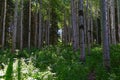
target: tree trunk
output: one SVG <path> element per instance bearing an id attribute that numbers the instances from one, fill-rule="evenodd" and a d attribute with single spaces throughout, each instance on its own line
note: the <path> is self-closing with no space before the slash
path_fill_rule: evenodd
<path id="1" fill-rule="evenodd" d="M 24 49 L 23 48 L 23 0 L 21 0 L 21 12 L 20 17 L 21 15 L 20 25 L 21 29 L 20 38 L 20 50 Z"/>
<path id="2" fill-rule="evenodd" d="M 101 3 L 102 11 L 101 9 L 102 15 L 102 24 L 103 38 L 103 53 L 104 65 L 108 71 L 110 68 L 110 55 L 109 46 L 108 33 L 108 18 L 107 14 L 108 16 L 107 8 L 107 4 L 108 0 L 100 0 L 103 2 Z"/>
<path id="3" fill-rule="evenodd" d="M 118 18 L 118 32 L 119 44 L 120 42 L 120 0 L 117 0 L 117 6 Z"/>
<path id="4" fill-rule="evenodd" d="M 116 44 L 116 37 L 115 24 L 115 6 L 114 2 L 116 2 L 114 0 L 110 0 L 110 7 L 111 15 L 110 13 L 111 19 L 111 34 L 112 40 L 112 44 Z"/>
<path id="5" fill-rule="evenodd" d="M 28 36 L 28 49 L 30 49 L 31 45 L 31 0 L 29 0 L 29 23 Z"/>
<path id="6" fill-rule="evenodd" d="M 88 20 L 87 24 L 88 24 L 87 28 L 88 26 L 88 33 L 87 31 L 88 39 L 88 55 L 92 54 L 91 53 L 91 46 L 90 37 L 91 39 L 90 34 L 90 30 L 91 32 L 90 27 L 90 17 L 86 20 Z"/>
<path id="7" fill-rule="evenodd" d="M 47 45 L 47 44 L 48 40 L 47 42 L 48 38 L 48 20 L 46 20 L 45 23 L 45 45 Z M 48 13 L 47 14 L 48 16 Z"/>
<path id="8" fill-rule="evenodd" d="M 84 15 L 83 10 L 83 0 L 80 0 L 79 3 L 79 18 L 80 22 L 79 22 L 80 36 L 81 36 L 80 41 L 80 48 L 81 56 L 80 54 L 80 59 L 83 63 L 85 60 L 85 42 L 84 38 L 85 40 L 84 31 L 84 17 L 83 13 Z"/>
<path id="9" fill-rule="evenodd" d="M 87 1 L 86 9 L 87 7 L 86 12 L 87 21 L 86 19 L 87 25 L 87 45 L 88 47 L 87 46 L 88 50 L 88 55 L 90 55 L 91 49 L 90 36 L 90 19 L 89 12 L 88 7 L 89 9 L 89 4 L 88 0 Z"/>
<path id="10" fill-rule="evenodd" d="M 110 0 L 107 5 L 108 10 L 107 8 L 108 15 L 107 13 L 108 19 L 108 34 L 109 44 L 111 44 L 111 33 L 110 20 Z"/>
<path id="11" fill-rule="evenodd" d="M 74 51 L 77 51 L 79 44 L 80 43 L 76 41 L 78 41 L 77 38 L 77 28 L 76 21 L 76 17 L 75 6 L 74 8 L 75 4 L 74 6 L 74 0 L 71 0 L 71 6 L 72 18 L 72 22 L 73 34 L 73 47 Z"/>
<path id="12" fill-rule="evenodd" d="M 47 27 L 48 31 L 48 36 L 47 45 L 51 44 L 50 43 L 49 40 L 50 42 L 50 27 L 51 27 L 50 23 L 51 25 L 50 20 L 50 2 L 49 4 L 49 8 L 48 11 L 49 9 L 48 14 L 48 29 Z"/>
<path id="13" fill-rule="evenodd" d="M 100 44 L 99 43 L 98 39 L 99 40 L 98 30 L 99 32 L 98 24 L 97 16 L 96 18 L 95 23 L 96 23 L 95 27 L 96 25 L 96 44 Z M 97 15 L 98 15 L 96 11 L 96 17 Z"/>
<path id="14" fill-rule="evenodd" d="M 42 17 L 42 11 L 41 13 L 42 5 L 42 0 L 40 0 L 39 5 L 40 3 L 39 15 L 39 37 L 38 44 L 38 48 L 41 48 L 42 46 L 42 19 L 41 21 Z"/>
<path id="15" fill-rule="evenodd" d="M 78 0 L 76 0 L 75 4 L 75 8 L 76 16 L 75 15 L 76 19 L 76 30 L 77 28 L 76 32 L 77 31 L 76 33 L 77 37 L 76 35 L 77 39 L 76 41 L 77 43 L 77 49 L 81 48 L 80 47 L 80 35 L 79 24 L 77 23 L 79 23 L 78 10 L 79 6 L 78 5 Z"/>
<path id="16" fill-rule="evenodd" d="M 15 4 L 14 17 L 14 25 L 12 38 L 13 42 L 12 43 L 12 52 L 14 52 L 16 48 L 16 36 L 17 28 L 17 24 L 18 12 L 18 0 L 15 0 Z"/>
<path id="17" fill-rule="evenodd" d="M 4 9 L 4 0 L 2 0 L 0 4 L 1 5 L 0 10 L 0 31 L 3 32 L 2 30 L 4 29 L 2 29 L 3 25 L 3 21 Z M 0 48 L 2 48 L 2 34 L 0 34 Z"/>
<path id="18" fill-rule="evenodd" d="M 38 0 L 36 0 L 36 5 L 37 9 L 36 7 L 35 19 L 35 43 L 34 44 L 37 49 L 37 41 L 38 37 L 37 39 L 38 33 L 38 29 L 37 31 L 38 27 Z"/>
<path id="19" fill-rule="evenodd" d="M 93 15 L 92 10 L 92 3 L 90 1 L 90 39 L 91 37 L 90 41 L 92 45 L 93 43 L 93 17 L 92 13 Z"/>
<path id="20" fill-rule="evenodd" d="M 84 29 L 85 41 L 85 47 L 87 47 L 87 17 L 85 13 L 84 18 Z"/>
<path id="21" fill-rule="evenodd" d="M 67 32 L 68 34 L 67 30 L 66 19 L 66 11 L 64 9 L 64 25 L 63 32 L 64 44 L 67 45 L 68 44 L 67 41 L 68 43 L 67 38 Z"/>
<path id="22" fill-rule="evenodd" d="M 2 49 L 4 49 L 5 41 L 5 28 L 6 16 L 6 10 L 7 4 L 7 0 L 4 0 L 4 11 L 3 22 L 3 26 L 2 39 Z"/>

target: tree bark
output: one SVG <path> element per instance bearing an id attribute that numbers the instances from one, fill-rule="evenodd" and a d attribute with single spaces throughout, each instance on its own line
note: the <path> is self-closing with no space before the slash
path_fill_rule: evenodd
<path id="1" fill-rule="evenodd" d="M 107 9 L 108 15 L 107 13 L 108 19 L 108 34 L 109 44 L 111 44 L 111 32 L 110 19 L 110 0 L 107 4 Z"/>
<path id="2" fill-rule="evenodd" d="M 48 13 L 49 17 L 48 15 L 48 29 L 47 27 L 48 31 L 48 36 L 47 45 L 51 44 L 50 43 L 50 29 L 51 25 L 50 20 L 50 2 L 49 4 L 49 8 L 48 11 L 49 9 Z"/>
<path id="3" fill-rule="evenodd" d="M 110 13 L 111 19 L 110 17 L 111 21 L 111 34 L 112 42 L 111 40 L 112 44 L 116 44 L 116 37 L 115 24 L 115 6 L 114 2 L 116 2 L 114 0 L 110 0 L 110 7 L 111 15 Z"/>
<path id="4" fill-rule="evenodd" d="M 80 22 L 79 22 L 80 36 L 81 36 L 80 41 L 80 48 L 81 56 L 80 54 L 80 59 L 83 63 L 85 60 L 85 42 L 84 38 L 85 40 L 84 31 L 84 19 L 83 6 L 83 0 L 80 0 L 79 3 L 79 18 Z"/>
<path id="5" fill-rule="evenodd" d="M 103 38 L 103 53 L 104 65 L 107 70 L 111 69 L 110 68 L 110 51 L 109 46 L 108 33 L 108 18 L 107 14 L 108 16 L 107 8 L 107 4 L 108 0 L 100 0 L 103 1 L 101 3 L 102 11 L 101 9 L 102 15 L 102 24 Z"/>
<path id="6" fill-rule="evenodd" d="M 92 3 L 90 1 L 89 5 L 90 3 L 90 36 L 91 40 L 90 38 L 90 43 L 93 44 L 93 17 L 92 13 L 93 15 L 92 10 Z"/>
<path id="7" fill-rule="evenodd" d="M 23 0 L 21 0 L 21 12 L 20 17 L 21 15 L 20 25 L 21 29 L 20 38 L 20 50 L 24 49 L 23 48 L 23 6 L 24 8 L 23 4 Z"/>
<path id="8" fill-rule="evenodd" d="M 88 50 L 88 55 L 90 55 L 91 49 L 90 36 L 90 30 L 91 32 L 90 27 L 90 20 L 89 11 L 88 7 L 89 9 L 89 4 L 88 0 L 87 1 L 87 5 L 86 6 L 87 8 L 86 13 L 87 21 L 86 19 L 87 23 L 87 44 L 88 48 L 87 46 Z"/>
<path id="9" fill-rule="evenodd" d="M 18 12 L 18 0 L 15 0 L 15 4 L 14 17 L 14 25 L 12 38 L 13 42 L 12 43 L 12 52 L 14 52 L 16 48 L 16 36 L 17 28 L 17 24 Z"/>
<path id="10" fill-rule="evenodd" d="M 63 32 L 64 44 L 67 45 L 68 44 L 67 41 L 68 43 L 67 38 L 67 32 L 68 34 L 67 30 L 66 19 L 66 11 L 64 9 L 64 25 Z"/>
<path id="11" fill-rule="evenodd" d="M 30 49 L 31 45 L 31 0 L 29 0 L 29 22 L 28 35 L 28 49 Z"/>
<path id="12" fill-rule="evenodd" d="M 73 50 L 76 51 L 77 51 L 79 44 L 80 43 L 76 41 L 79 41 L 77 40 L 78 34 L 77 36 L 77 31 L 76 18 L 76 14 L 75 9 L 74 0 L 71 0 L 71 6 L 72 18 L 72 22 L 73 34 Z"/>
<path id="13" fill-rule="evenodd" d="M 120 0 L 117 0 L 117 6 L 118 18 L 118 32 L 119 44 L 120 42 Z"/>
<path id="14" fill-rule="evenodd" d="M 40 3 L 39 15 L 39 37 L 38 44 L 38 48 L 41 48 L 42 46 L 42 19 L 41 21 L 42 17 L 42 11 L 41 13 L 42 5 L 42 0 L 40 0 L 39 5 Z"/>
<path id="15" fill-rule="evenodd" d="M 5 29 L 6 17 L 6 10 L 7 4 L 7 0 L 4 0 L 4 9 L 3 22 L 3 26 L 2 39 L 2 49 L 4 49 L 5 43 Z"/>
<path id="16" fill-rule="evenodd" d="M 38 0 L 36 0 L 36 5 L 37 9 L 36 7 L 35 19 L 35 43 L 34 44 L 37 49 L 37 41 L 38 37 L 37 39 L 38 33 L 38 29 L 37 31 L 38 27 Z"/>

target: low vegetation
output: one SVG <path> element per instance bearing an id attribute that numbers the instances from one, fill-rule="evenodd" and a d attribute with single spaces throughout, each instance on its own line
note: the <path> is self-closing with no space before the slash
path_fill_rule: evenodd
<path id="1" fill-rule="evenodd" d="M 98 80 L 120 80 L 120 45 L 114 46 L 113 44 L 110 48 L 111 60 L 111 69 L 108 73 L 104 68 L 103 65 L 102 52 L 102 48 L 99 46 L 94 46 L 91 51 L 91 55 L 87 55 L 86 59 L 86 63 L 82 63 L 79 59 L 80 53 L 78 50 L 75 54 L 72 50 L 71 46 L 65 46 L 61 45 L 59 46 L 53 46 L 45 47 L 41 50 L 37 49 L 31 49 L 31 51 L 25 49 L 21 52 L 17 50 L 16 53 L 17 54 L 12 54 L 11 55 L 10 50 L 0 51 L 0 80 L 89 80 L 93 79 Z"/>

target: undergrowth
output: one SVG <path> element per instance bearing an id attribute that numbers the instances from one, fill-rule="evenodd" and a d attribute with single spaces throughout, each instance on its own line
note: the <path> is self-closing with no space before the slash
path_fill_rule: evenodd
<path id="1" fill-rule="evenodd" d="M 91 55 L 88 56 L 86 52 L 86 60 L 85 64 L 81 63 L 79 59 L 80 55 L 80 51 L 75 52 L 73 51 L 71 46 L 58 45 L 60 46 L 48 46 L 41 49 L 33 49 L 29 50 L 25 49 L 21 52 L 22 51 L 17 51 L 16 54 L 12 54 L 8 48 L 8 50 L 0 51 L 0 73 L 3 73 L 1 74 L 0 75 L 0 80 L 88 80 L 90 74 L 94 73 L 94 76 L 96 80 L 120 80 L 120 45 L 112 45 L 110 48 L 111 64 L 111 68 L 110 72 L 107 72 L 103 66 L 102 52 L 102 48 L 99 46 L 94 46 L 91 51 Z"/>

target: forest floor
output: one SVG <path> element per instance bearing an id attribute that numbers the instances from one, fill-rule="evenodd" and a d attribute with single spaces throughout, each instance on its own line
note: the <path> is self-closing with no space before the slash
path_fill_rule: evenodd
<path id="1" fill-rule="evenodd" d="M 111 68 L 110 72 L 107 72 L 103 66 L 102 51 L 102 50 L 101 46 L 96 46 L 98 45 L 93 46 L 92 51 L 91 49 L 91 54 L 89 57 L 86 53 L 86 61 L 84 65 L 79 59 L 80 53 L 79 49 L 76 53 L 72 51 L 72 47 L 71 46 L 57 45 L 58 46 L 53 46 L 45 47 L 42 49 L 41 50 L 37 49 L 33 49 L 29 50 L 25 49 L 21 52 L 22 51 L 17 50 L 15 54 L 11 54 L 9 49 L 2 51 L 1 49 L 0 54 L 0 80 L 120 80 L 120 45 L 113 45 L 110 47 L 111 63 Z M 87 54 L 87 49 L 86 52 Z"/>

